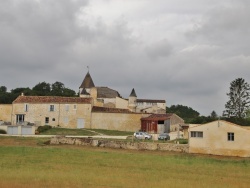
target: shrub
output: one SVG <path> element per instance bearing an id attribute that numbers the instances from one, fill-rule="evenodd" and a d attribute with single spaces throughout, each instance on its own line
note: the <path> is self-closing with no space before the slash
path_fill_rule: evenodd
<path id="1" fill-rule="evenodd" d="M 188 144 L 188 140 L 186 139 L 179 139 L 178 142 L 179 140 L 179 144 Z"/>
<path id="2" fill-rule="evenodd" d="M 39 126 L 37 130 L 39 133 L 44 132 L 52 128 L 53 127 L 49 125 L 45 125 L 43 126 Z"/>
<path id="3" fill-rule="evenodd" d="M 0 134 L 6 134 L 8 133 L 4 130 L 0 129 Z"/>

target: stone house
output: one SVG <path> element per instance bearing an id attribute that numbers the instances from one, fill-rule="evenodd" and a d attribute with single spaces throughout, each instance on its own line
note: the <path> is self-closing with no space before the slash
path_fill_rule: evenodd
<path id="1" fill-rule="evenodd" d="M 214 121 L 209 123 L 189 127 L 189 152 L 192 153 L 210 154 L 217 155 L 235 156 L 246 157 L 250 157 L 250 131 L 248 127 L 240 126 L 223 120 Z"/>
<path id="2" fill-rule="evenodd" d="M 57 126 L 59 125 L 63 127 L 70 128 L 74 128 L 78 127 L 79 128 L 90 127 L 90 122 L 92 106 L 92 98 L 68 97 L 46 96 L 20 96 L 15 100 L 13 102 L 12 107 L 11 122 L 13 125 L 24 124 L 27 122 L 38 125 L 46 125 Z"/>

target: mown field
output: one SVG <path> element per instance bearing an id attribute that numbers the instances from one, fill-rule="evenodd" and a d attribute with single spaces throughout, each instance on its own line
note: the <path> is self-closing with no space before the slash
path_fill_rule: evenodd
<path id="1" fill-rule="evenodd" d="M 69 135 L 84 136 L 88 136 L 103 135 L 101 134 L 112 136 L 124 136 L 133 135 L 133 132 L 121 131 L 113 130 L 95 129 L 76 129 L 58 128 L 52 128 L 48 130 L 47 130 L 38 134 L 43 135 Z"/>
<path id="2" fill-rule="evenodd" d="M 199 155 L 194 155 L 179 153 L 148 151 L 138 151 L 115 149 L 100 148 L 76 146 L 58 146 L 44 145 L 43 143 L 47 138 L 0 137 L 0 151 L 1 155 L 0 160 L 0 187 L 84 187 L 165 187 L 210 187 L 223 187 L 249 187 L 250 183 L 250 158 L 236 158 Z"/>

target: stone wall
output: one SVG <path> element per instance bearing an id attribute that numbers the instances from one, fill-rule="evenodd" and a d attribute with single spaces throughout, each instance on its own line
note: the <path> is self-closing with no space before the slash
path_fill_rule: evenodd
<path id="1" fill-rule="evenodd" d="M 7 122 L 11 122 L 11 118 L 12 104 L 0 104 L 0 120 Z"/>
<path id="2" fill-rule="evenodd" d="M 141 125 L 141 121 L 140 120 L 142 116 L 141 114 L 135 113 L 118 113 L 92 112 L 91 127 L 93 129 L 105 129 L 110 130 L 129 131 L 136 131 L 140 130 Z"/>
<path id="3" fill-rule="evenodd" d="M 92 146 L 97 147 L 103 147 L 112 148 L 123 149 L 144 150 L 151 150 L 170 151 L 181 152 L 188 153 L 188 145 L 186 144 L 182 144 L 162 143 L 142 142 L 130 142 L 124 141 L 104 140 L 100 140 L 89 138 L 76 138 L 60 136 L 55 137 L 51 138 L 50 143 L 50 144 L 55 145 L 65 144 L 74 145 Z"/>

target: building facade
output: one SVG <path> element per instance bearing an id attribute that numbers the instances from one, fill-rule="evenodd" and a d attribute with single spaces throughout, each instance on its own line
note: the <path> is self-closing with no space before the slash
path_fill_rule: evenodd
<path id="1" fill-rule="evenodd" d="M 250 131 L 247 127 L 241 126 L 225 121 L 220 120 L 205 124 L 189 127 L 189 152 L 192 153 L 210 154 L 217 155 L 235 156 L 246 157 L 250 157 Z"/>

